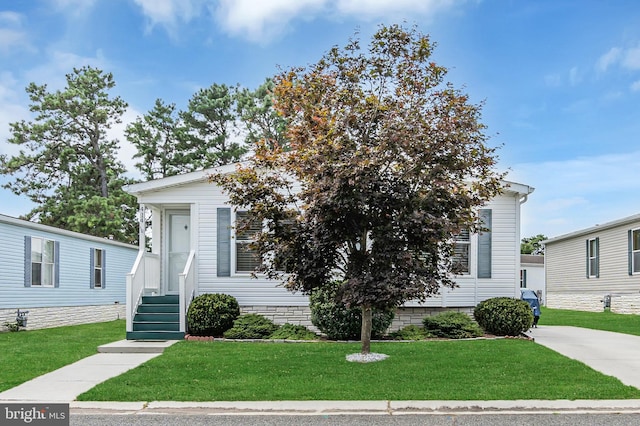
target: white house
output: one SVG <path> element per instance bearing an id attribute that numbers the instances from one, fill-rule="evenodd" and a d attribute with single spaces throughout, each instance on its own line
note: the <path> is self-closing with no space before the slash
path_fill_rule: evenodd
<path id="1" fill-rule="evenodd" d="M 186 331 L 186 312 L 193 297 L 202 293 L 224 293 L 236 297 L 244 313 L 260 313 L 279 323 L 288 322 L 311 326 L 307 296 L 289 292 L 270 279 L 251 277 L 252 265 L 243 252 L 242 236 L 235 235 L 234 224 L 238 216 L 242 214 L 227 203 L 228 198 L 218 186 L 209 182 L 207 178 L 214 170 L 205 170 L 131 185 L 125 188 L 127 192 L 136 196 L 144 214 L 151 217 L 151 252 L 141 250 L 127 282 L 127 336 L 131 339 L 158 338 L 181 338 Z M 465 235 L 458 242 L 458 256 L 467 265 L 468 273 L 457 277 L 458 288 L 442 290 L 439 295 L 422 304 L 409 302 L 398 313 L 392 328 L 411 323 L 420 323 L 421 319 L 432 312 L 446 308 L 468 311 L 482 300 L 498 296 L 519 297 L 520 245 L 520 208 L 534 188 L 516 183 L 504 182 L 505 191 L 485 206 L 480 213 L 490 231 L 479 235 Z M 161 326 L 160 315 L 156 318 L 145 313 L 153 313 L 155 305 L 163 305 L 163 309 L 177 311 L 173 316 L 166 315 L 167 328 Z M 236 165 L 227 165 L 215 170 L 222 173 L 234 171 Z"/>
<path id="2" fill-rule="evenodd" d="M 541 304 L 544 304 L 545 298 L 545 282 L 544 259 L 544 255 L 532 255 L 522 254 L 520 258 L 521 259 L 520 280 L 520 287 L 523 289 L 528 289 L 533 290 L 537 294 Z"/>
<path id="3" fill-rule="evenodd" d="M 56 326 L 113 320 L 125 317 L 126 286 L 125 277 L 132 267 L 138 252 L 138 247 L 84 234 L 68 231 L 7 216 L 0 214 L 0 304 L 0 324 L 15 323 L 17 310 L 28 311 L 27 322 L 28 329 L 44 328 Z"/>
<path id="4" fill-rule="evenodd" d="M 552 238 L 543 242 L 545 249 L 546 305 L 551 308 L 593 311 L 602 311 L 605 307 L 614 312 L 640 314 L 640 213 L 620 219 Z"/>

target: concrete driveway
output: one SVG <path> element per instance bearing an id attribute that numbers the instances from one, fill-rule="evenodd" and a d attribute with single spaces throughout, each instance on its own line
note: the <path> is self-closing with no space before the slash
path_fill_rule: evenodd
<path id="1" fill-rule="evenodd" d="M 624 384 L 640 388 L 640 336 L 575 327 L 563 326 L 540 326 L 525 333 L 536 342 L 570 358 L 577 360 L 604 374 L 618 378 Z"/>

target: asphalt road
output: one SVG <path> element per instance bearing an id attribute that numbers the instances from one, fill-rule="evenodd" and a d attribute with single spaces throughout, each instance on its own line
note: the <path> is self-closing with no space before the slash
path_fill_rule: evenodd
<path id="1" fill-rule="evenodd" d="M 621 426 L 640 425 L 640 414 L 616 413 L 591 414 L 561 413 L 547 413 L 543 414 L 477 414 L 443 415 L 325 415 L 300 416 L 294 415 L 181 415 L 71 415 L 70 426 L 174 426 L 187 425 L 191 426 L 218 425 L 267 426 L 334 426 L 338 425 L 371 426 L 391 425 L 396 426 L 422 425 L 429 426 L 503 426 L 524 425 L 547 426 L 567 426 L 586 425 Z"/>

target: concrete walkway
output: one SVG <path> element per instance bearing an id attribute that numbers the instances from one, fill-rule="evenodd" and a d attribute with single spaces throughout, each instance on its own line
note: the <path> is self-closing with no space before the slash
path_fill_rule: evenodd
<path id="1" fill-rule="evenodd" d="M 46 402 L 70 402 L 96 385 L 136 367 L 161 354 L 164 349 L 176 341 L 160 342 L 140 342 L 124 340 L 99 347 L 99 353 L 36 378 L 0 393 L 0 402 L 25 402 L 29 401 Z"/>
<path id="2" fill-rule="evenodd" d="M 617 377 L 624 384 L 640 388 L 640 336 L 575 327 L 561 326 L 540 326 L 531 330 L 526 334 L 533 338 L 535 342 L 551 349 L 567 357 L 577 360 L 606 375 Z"/>

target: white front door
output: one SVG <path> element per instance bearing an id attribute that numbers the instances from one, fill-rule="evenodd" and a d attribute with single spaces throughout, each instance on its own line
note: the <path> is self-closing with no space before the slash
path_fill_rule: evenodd
<path id="1" fill-rule="evenodd" d="M 190 235 L 191 231 L 190 216 L 188 211 L 167 211 L 167 220 L 168 226 L 166 244 L 167 242 L 167 265 L 166 294 L 179 294 L 179 274 L 183 272 L 190 250 Z"/>

